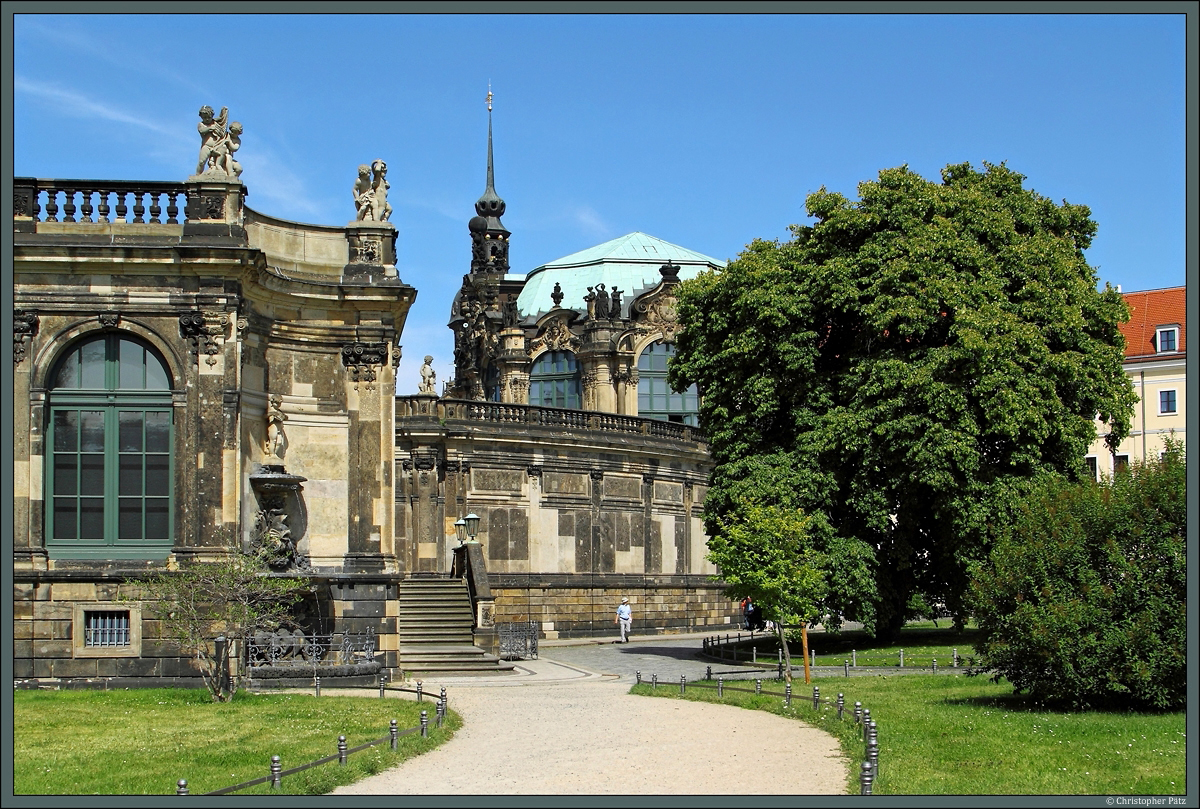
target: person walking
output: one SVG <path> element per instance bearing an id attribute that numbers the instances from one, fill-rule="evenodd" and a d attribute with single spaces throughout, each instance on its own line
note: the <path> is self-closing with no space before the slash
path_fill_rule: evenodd
<path id="1" fill-rule="evenodd" d="M 624 597 L 617 609 L 614 622 L 619 625 L 620 635 L 620 640 L 615 642 L 627 643 L 631 628 L 632 620 L 631 609 L 628 598 Z"/>

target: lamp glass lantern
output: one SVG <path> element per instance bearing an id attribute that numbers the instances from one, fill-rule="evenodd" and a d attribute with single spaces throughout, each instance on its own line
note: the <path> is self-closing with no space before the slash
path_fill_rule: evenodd
<path id="1" fill-rule="evenodd" d="M 460 545 L 464 543 L 466 539 L 466 521 L 460 517 L 454 524 L 456 535 Z"/>
<path id="2" fill-rule="evenodd" d="M 475 542 L 475 538 L 478 532 L 480 517 L 472 512 L 467 515 L 465 519 L 465 529 L 470 541 Z"/>

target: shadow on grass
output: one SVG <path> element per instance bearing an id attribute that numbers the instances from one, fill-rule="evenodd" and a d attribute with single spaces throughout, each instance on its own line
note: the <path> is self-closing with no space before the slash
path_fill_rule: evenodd
<path id="1" fill-rule="evenodd" d="M 1092 713 L 1119 716 L 1158 716 L 1177 713 L 1177 711 L 1162 709 L 1132 707 L 1127 704 L 1091 705 L 1081 708 L 1067 701 L 1059 701 L 1036 698 L 1027 694 L 1012 693 L 1003 695 L 956 698 L 944 698 L 945 705 L 981 708 L 989 708 L 1014 713 L 1030 713 L 1047 712 L 1076 714 L 1083 713 Z"/>

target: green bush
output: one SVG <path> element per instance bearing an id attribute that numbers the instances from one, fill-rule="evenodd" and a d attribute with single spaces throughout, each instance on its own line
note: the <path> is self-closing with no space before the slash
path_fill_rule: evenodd
<path id="1" fill-rule="evenodd" d="M 973 570 L 972 607 L 983 639 L 976 647 L 983 668 L 1008 679 L 1020 693 L 1079 707 L 1183 708 L 1186 698 L 1186 517 L 1185 464 L 1181 445 L 1172 439 L 1162 461 L 1138 465 L 1102 483 L 1071 484 L 1059 479 L 1048 480 L 1027 498 L 1014 524 L 996 544 L 987 563 Z"/>

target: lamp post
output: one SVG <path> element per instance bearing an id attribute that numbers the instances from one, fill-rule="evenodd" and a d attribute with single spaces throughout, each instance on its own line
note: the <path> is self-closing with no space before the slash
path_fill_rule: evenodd
<path id="1" fill-rule="evenodd" d="M 468 543 L 477 543 L 476 536 L 478 532 L 480 517 L 472 512 L 467 515 L 465 519 L 465 531 L 469 538 Z"/>
<path id="2" fill-rule="evenodd" d="M 460 517 L 454 524 L 457 538 L 460 544 L 460 546 L 464 544 L 466 539 L 466 521 Z"/>

